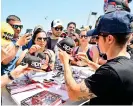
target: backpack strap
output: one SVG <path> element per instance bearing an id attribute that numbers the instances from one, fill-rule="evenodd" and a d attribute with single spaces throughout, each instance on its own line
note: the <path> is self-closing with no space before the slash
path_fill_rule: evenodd
<path id="1" fill-rule="evenodd" d="M 79 50 L 79 46 L 78 46 L 75 51 L 74 54 L 76 55 L 77 54 Z"/>
<path id="2" fill-rule="evenodd" d="M 51 49 L 51 38 L 49 36 L 47 39 L 47 48 L 50 49 Z"/>
<path id="3" fill-rule="evenodd" d="M 88 50 L 86 54 L 87 54 L 88 59 L 92 61 L 92 56 L 91 58 L 90 53 L 91 51 L 89 47 Z"/>

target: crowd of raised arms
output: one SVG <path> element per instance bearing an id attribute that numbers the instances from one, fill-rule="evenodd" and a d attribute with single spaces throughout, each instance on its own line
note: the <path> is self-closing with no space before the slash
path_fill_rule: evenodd
<path id="1" fill-rule="evenodd" d="M 78 32 L 76 31 L 77 27 L 75 22 L 70 22 L 67 24 L 67 28 L 65 28 L 61 19 L 56 19 L 51 22 L 51 30 L 47 31 L 40 25 L 35 26 L 33 30 L 28 28 L 23 36 L 20 36 L 21 30 L 23 29 L 23 25 L 21 24 L 21 20 L 18 16 L 14 15 L 9 15 L 6 20 L 6 22 L 1 22 L 1 86 L 4 86 L 13 80 L 17 78 L 26 73 L 30 73 L 30 70 L 41 71 L 49 72 L 55 70 L 55 67 L 57 64 L 62 66 L 64 70 L 64 76 L 68 93 L 71 100 L 76 101 L 84 99 L 90 99 L 90 102 L 87 104 L 102 104 L 129 105 L 133 103 L 133 16 L 128 5 L 132 0 L 105 0 L 104 9 L 104 15 L 100 16 L 97 20 L 95 24 L 95 29 L 91 29 L 88 27 L 84 27 L 80 28 Z M 70 66 L 86 67 L 90 67 L 94 70 L 94 74 L 91 76 L 85 79 L 80 83 L 76 83 L 72 75 L 72 72 Z"/>

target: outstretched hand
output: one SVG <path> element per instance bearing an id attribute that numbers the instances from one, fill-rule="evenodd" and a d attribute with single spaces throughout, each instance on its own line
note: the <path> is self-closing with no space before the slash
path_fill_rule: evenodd
<path id="1" fill-rule="evenodd" d="M 18 66 L 13 70 L 11 72 L 12 77 L 15 79 L 19 77 L 20 77 L 20 75 L 25 73 L 25 71 L 29 71 L 28 68 L 28 64 L 24 65 L 25 66 L 20 65 Z"/>
<path id="2" fill-rule="evenodd" d="M 86 53 L 78 53 L 77 56 L 78 59 L 82 61 L 83 61 L 88 64 L 89 61 L 90 63 L 90 61 L 87 56 Z"/>

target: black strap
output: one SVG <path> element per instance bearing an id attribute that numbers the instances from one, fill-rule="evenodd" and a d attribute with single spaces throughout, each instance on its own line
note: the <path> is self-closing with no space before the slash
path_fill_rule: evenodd
<path id="1" fill-rule="evenodd" d="M 75 54 L 77 54 L 79 50 L 79 48 L 78 46 L 75 52 Z"/>
<path id="2" fill-rule="evenodd" d="M 92 61 L 92 59 L 89 53 L 90 52 L 90 48 L 88 48 L 87 53 L 86 52 L 88 59 Z M 79 47 L 78 47 L 75 52 L 75 54 L 77 54 L 79 50 Z"/>
<path id="3" fill-rule="evenodd" d="M 90 55 L 90 48 L 88 48 L 88 50 L 86 54 L 87 54 L 88 59 L 92 61 L 92 57 Z"/>
<path id="4" fill-rule="evenodd" d="M 7 74 L 9 79 L 11 80 L 15 80 L 14 79 L 10 73 L 9 71 L 8 74 Z"/>
<path id="5" fill-rule="evenodd" d="M 47 48 L 50 49 L 51 49 L 51 38 L 49 36 L 47 39 Z"/>

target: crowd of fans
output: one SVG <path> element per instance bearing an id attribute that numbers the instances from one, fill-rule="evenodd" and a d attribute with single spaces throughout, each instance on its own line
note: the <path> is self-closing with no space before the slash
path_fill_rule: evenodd
<path id="1" fill-rule="evenodd" d="M 35 26 L 33 33 L 27 33 L 22 36 L 19 36 L 23 27 L 21 20 L 18 16 L 14 15 L 9 15 L 6 20 L 6 22 L 2 22 L 1 29 L 1 77 L 2 82 L 1 86 L 5 85 L 21 75 L 28 72 L 33 69 L 37 71 L 43 71 L 47 72 L 55 70 L 55 65 L 59 64 L 63 65 L 64 69 L 64 75 L 67 89 L 70 99 L 75 101 L 85 99 L 85 100 L 90 99 L 89 104 L 123 104 L 128 105 L 133 103 L 133 60 L 132 62 L 133 56 L 133 15 L 131 15 L 130 10 L 128 4 L 132 0 L 105 0 L 104 9 L 105 14 L 99 17 L 96 22 L 95 29 L 84 28 L 80 29 L 80 34 L 76 33 L 76 22 L 69 22 L 65 33 L 64 28 L 62 21 L 60 19 L 56 19 L 51 22 L 51 31 L 47 32 L 44 31 L 43 27 L 39 25 Z M 80 83 L 76 83 L 72 75 L 70 65 L 75 65 L 81 67 L 91 67 L 96 73 Z M 74 48 L 65 47 L 71 51 L 70 53 L 59 48 L 58 49 L 57 43 L 67 38 L 71 38 L 75 43 Z M 33 61 L 36 64 L 32 64 Z"/>

